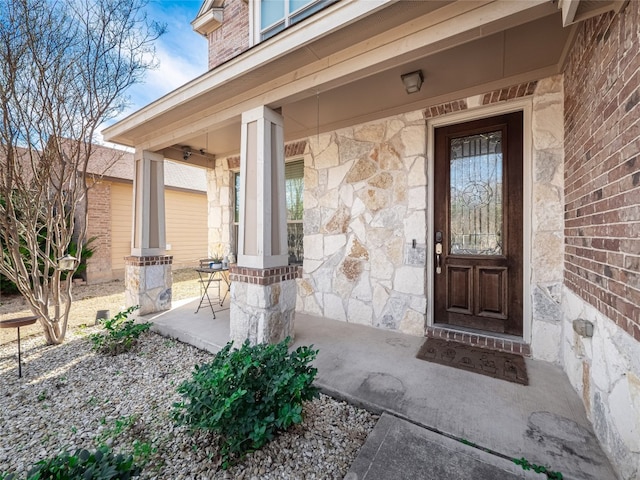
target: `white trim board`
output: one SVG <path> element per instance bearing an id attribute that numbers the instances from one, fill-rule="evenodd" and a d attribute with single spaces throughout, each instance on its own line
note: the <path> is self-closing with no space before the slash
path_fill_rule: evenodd
<path id="1" fill-rule="evenodd" d="M 475 108 L 437 117 L 427 121 L 427 158 L 426 163 L 428 183 L 427 190 L 427 258 L 426 262 L 427 274 L 427 326 L 434 326 L 433 300 L 434 296 L 433 285 L 434 266 L 433 261 L 433 244 L 432 239 L 434 212 L 433 196 L 434 160 L 434 134 L 435 128 L 518 111 L 523 111 L 523 340 L 530 345 L 532 334 L 532 316 L 531 291 L 532 235 L 533 147 L 532 119 L 533 103 L 532 97 L 502 103 Z"/>

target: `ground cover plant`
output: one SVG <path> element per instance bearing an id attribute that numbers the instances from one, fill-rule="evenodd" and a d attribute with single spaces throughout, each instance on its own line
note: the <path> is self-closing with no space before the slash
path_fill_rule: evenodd
<path id="1" fill-rule="evenodd" d="M 85 449 L 78 449 L 72 454 L 65 452 L 50 458 L 37 462 L 31 470 L 23 477 L 12 474 L 0 474 L 0 480 L 19 480 L 23 478 L 27 480 L 80 480 L 128 480 L 133 477 L 139 476 L 142 470 L 140 466 L 135 464 L 132 455 L 114 454 L 108 447 L 104 446 L 91 452 Z"/>
<path id="2" fill-rule="evenodd" d="M 289 338 L 275 345 L 262 344 L 251 346 L 247 340 L 238 350 L 233 350 L 231 341 L 220 351 L 210 363 L 195 366 L 191 379 L 182 383 L 177 390 L 184 399 L 174 404 L 173 416 L 177 423 L 199 429 L 214 432 L 220 436 L 220 448 L 223 468 L 227 468 L 247 453 L 259 449 L 274 438 L 277 432 L 286 430 L 291 426 L 302 422 L 303 403 L 317 396 L 317 388 L 311 385 L 318 370 L 309 365 L 318 353 L 311 347 L 303 346 L 290 353 L 288 352 Z"/>
<path id="3" fill-rule="evenodd" d="M 99 325 L 69 330 L 67 341 L 61 345 L 47 345 L 42 335 L 22 339 L 23 378 L 16 376 L 16 341 L 0 346 L 0 472 L 13 472 L 22 480 L 37 460 L 53 458 L 64 451 L 72 453 L 79 449 L 94 450 L 106 445 L 114 454 L 133 455 L 134 463 L 143 467 L 139 479 L 207 478 L 211 480 L 225 480 L 256 477 L 264 480 L 323 479 L 339 480 L 344 477 L 362 445 L 375 424 L 377 417 L 366 411 L 323 395 L 304 403 L 301 414 L 302 422 L 276 434 L 274 440 L 223 470 L 218 435 L 204 430 L 193 431 L 188 425 L 175 425 L 172 404 L 185 400 L 177 391 L 179 385 L 190 379 L 194 365 L 203 365 L 213 360 L 213 354 L 151 332 L 141 335 L 135 348 L 118 356 L 106 356 L 93 351 L 90 335 L 99 331 Z"/>
<path id="4" fill-rule="evenodd" d="M 80 285 L 76 290 L 68 336 L 62 345 L 48 345 L 39 324 L 21 329 L 23 369 L 23 379 L 17 377 L 15 332 L 0 329 L 0 472 L 13 472 L 22 480 L 37 460 L 54 458 L 63 451 L 72 452 L 82 448 L 91 451 L 107 445 L 115 454 L 133 455 L 134 463 L 143 467 L 140 479 L 201 478 L 216 480 L 257 477 L 264 480 L 313 479 L 343 479 L 378 417 L 341 401 L 322 395 L 304 404 L 301 415 L 303 422 L 278 433 L 272 441 L 223 470 L 217 435 L 203 430 L 193 432 L 188 426 L 177 426 L 173 420 L 173 404 L 184 399 L 175 391 L 181 383 L 189 379 L 194 366 L 213 361 L 213 354 L 151 332 L 140 336 L 134 349 L 115 356 L 105 356 L 94 351 L 90 335 L 101 332 L 102 326 L 93 326 L 97 310 L 120 311 L 125 301 L 124 284 L 120 281 L 97 285 Z M 191 269 L 174 271 L 174 300 L 198 297 L 200 290 L 197 274 Z M 0 300 L 0 319 L 29 314 L 21 298 L 1 295 Z"/>
<path id="5" fill-rule="evenodd" d="M 98 352 L 105 354 L 114 355 L 129 351 L 133 348 L 141 334 L 149 330 L 152 324 L 151 322 L 136 323 L 135 320 L 128 317 L 140 306 L 132 306 L 125 310 L 120 312 L 110 319 L 101 320 L 101 324 L 104 330 L 99 333 L 92 334 L 91 339 L 93 343 L 93 349 Z"/>

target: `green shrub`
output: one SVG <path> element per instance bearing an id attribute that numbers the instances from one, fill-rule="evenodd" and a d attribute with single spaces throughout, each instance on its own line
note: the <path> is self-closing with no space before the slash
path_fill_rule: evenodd
<path id="1" fill-rule="evenodd" d="M 272 439 L 277 431 L 284 431 L 292 425 L 302 422 L 302 403 L 318 395 L 317 389 L 311 385 L 318 370 L 309 365 L 319 352 L 305 345 L 288 354 L 289 337 L 279 344 L 250 346 L 247 340 L 240 349 L 231 351 L 232 342 L 228 343 L 210 363 L 195 367 L 191 379 L 182 383 L 177 390 L 184 400 L 174 404 L 173 416 L 177 423 L 217 433 L 220 437 L 221 445 L 222 467 L 226 468 L 246 453 L 260 448 Z"/>
<path id="2" fill-rule="evenodd" d="M 79 479 L 94 480 L 127 480 L 132 477 L 140 475 L 142 468 L 134 463 L 132 455 L 113 454 L 108 447 L 103 446 L 93 452 L 83 449 L 79 449 L 71 456 L 66 451 L 54 457 L 37 462 L 27 474 L 26 480 L 75 480 Z M 7 480 L 15 480 L 19 478 L 12 474 L 0 474 L 0 479 Z"/>
<path id="3" fill-rule="evenodd" d="M 91 335 L 94 350 L 105 354 L 116 355 L 130 350 L 135 344 L 139 336 L 150 328 L 152 324 L 150 322 L 138 323 L 128 317 L 131 313 L 139 308 L 139 306 L 132 306 L 126 310 L 118 313 L 115 317 L 101 321 L 105 331 Z"/>

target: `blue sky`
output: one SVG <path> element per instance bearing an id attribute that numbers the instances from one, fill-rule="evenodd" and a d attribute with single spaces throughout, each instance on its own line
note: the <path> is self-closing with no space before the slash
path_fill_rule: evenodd
<path id="1" fill-rule="evenodd" d="M 156 53 L 160 64 L 158 69 L 147 73 L 144 83 L 132 87 L 128 92 L 132 104 L 130 108 L 121 118 L 141 108 L 207 71 L 207 39 L 194 31 L 190 23 L 195 17 L 202 3 L 202 0 L 188 0 L 184 1 L 166 0 L 150 0 L 147 9 L 149 19 L 157 21 L 167 25 L 166 33 L 156 41 Z"/>

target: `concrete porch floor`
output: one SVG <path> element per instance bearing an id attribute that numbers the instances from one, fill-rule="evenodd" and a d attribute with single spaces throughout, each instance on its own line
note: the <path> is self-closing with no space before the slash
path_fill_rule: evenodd
<path id="1" fill-rule="evenodd" d="M 296 313 L 294 346 L 312 344 L 320 351 L 314 364 L 318 370 L 316 382 L 323 392 L 377 412 L 386 412 L 421 427 L 467 441 L 511 458 L 525 457 L 532 464 L 544 465 L 563 474 L 565 479 L 595 480 L 615 480 L 616 476 L 596 439 L 580 399 L 559 366 L 526 358 L 530 385 L 524 386 L 416 359 L 415 355 L 425 339 L 379 329 Z M 172 310 L 143 318 L 154 323 L 153 331 L 215 353 L 225 345 L 229 338 L 229 301 L 216 309 L 216 319 L 212 318 L 211 310 L 207 307 L 194 314 L 198 300 L 177 303 Z M 358 472 L 350 472 L 346 478 L 375 478 Z M 432 478 L 398 476 L 396 472 L 387 478 Z M 488 455 L 498 460 L 505 462 L 498 456 Z M 379 457 L 378 464 L 388 461 Z"/>

